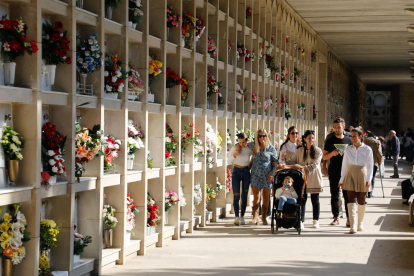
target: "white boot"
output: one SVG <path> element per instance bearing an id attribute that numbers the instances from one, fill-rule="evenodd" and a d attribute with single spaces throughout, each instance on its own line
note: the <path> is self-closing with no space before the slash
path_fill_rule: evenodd
<path id="1" fill-rule="evenodd" d="M 350 224 L 350 229 L 349 233 L 351 234 L 355 234 L 357 229 L 357 217 L 356 213 L 357 209 L 356 203 L 349 203 L 347 204 L 348 208 Z"/>
<path id="2" fill-rule="evenodd" d="M 356 230 L 360 231 L 363 231 L 364 227 L 363 223 L 365 212 L 366 205 L 365 204 L 363 205 L 358 205 L 358 229 Z"/>

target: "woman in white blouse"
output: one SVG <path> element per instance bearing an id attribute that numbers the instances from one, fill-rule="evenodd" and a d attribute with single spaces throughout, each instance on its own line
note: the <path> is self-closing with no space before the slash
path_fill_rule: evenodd
<path id="1" fill-rule="evenodd" d="M 252 150 L 247 146 L 247 136 L 244 132 L 240 132 L 242 133 L 237 134 L 238 140 L 238 144 L 234 145 L 230 151 L 227 162 L 228 165 L 234 165 L 232 176 L 233 204 L 235 215 L 236 217 L 234 223 L 236 225 L 245 224 L 244 214 L 246 209 L 247 203 L 248 192 L 250 184 L 250 173 L 249 162 L 252 154 Z M 241 198 L 241 217 L 239 218 L 240 185 L 240 184 L 242 181 Z"/>
<path id="2" fill-rule="evenodd" d="M 344 152 L 341 174 L 341 178 L 339 184 L 343 189 L 347 191 L 348 199 L 348 205 L 350 224 L 351 228 L 349 233 L 353 234 L 356 233 L 356 228 L 359 232 L 363 230 L 363 222 L 365 213 L 366 201 L 365 202 L 366 194 L 370 188 L 373 171 L 373 153 L 371 148 L 363 143 L 363 131 L 359 128 L 354 128 L 351 132 L 351 139 L 353 144 L 352 146 L 348 146 Z M 357 208 L 358 210 L 358 220 L 357 217 Z"/>
<path id="3" fill-rule="evenodd" d="M 284 160 L 288 160 L 296 151 L 300 146 L 301 148 L 301 143 L 299 139 L 299 134 L 298 130 L 295 126 L 291 126 L 288 130 L 288 132 L 287 137 L 285 141 L 280 147 L 279 159 Z"/>

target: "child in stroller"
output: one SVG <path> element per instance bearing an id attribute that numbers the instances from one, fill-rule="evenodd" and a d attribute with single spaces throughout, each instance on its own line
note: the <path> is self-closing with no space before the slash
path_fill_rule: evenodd
<path id="1" fill-rule="evenodd" d="M 277 170 L 274 176 L 273 187 L 272 191 L 273 195 L 272 219 L 271 224 L 271 230 L 273 234 L 280 227 L 288 229 L 294 227 L 297 231 L 299 235 L 301 232 L 300 219 L 302 198 L 305 180 L 303 171 L 300 171 L 292 168 L 283 169 Z M 277 215 L 280 199 L 281 197 L 277 198 L 277 192 L 282 186 L 286 186 L 285 182 L 287 177 L 293 178 L 292 185 L 290 191 L 293 189 L 297 197 L 295 204 L 284 204 L 281 214 L 278 217 Z M 282 196 L 284 195 L 282 192 Z"/>
<path id="2" fill-rule="evenodd" d="M 292 177 L 288 176 L 286 176 L 283 181 L 283 185 L 282 187 L 277 189 L 276 192 L 275 198 L 279 200 L 279 202 L 277 212 L 277 218 L 279 219 L 283 219 L 282 214 L 283 208 L 285 204 L 296 204 L 298 196 L 296 192 L 293 187 L 293 183 L 294 181 Z"/>

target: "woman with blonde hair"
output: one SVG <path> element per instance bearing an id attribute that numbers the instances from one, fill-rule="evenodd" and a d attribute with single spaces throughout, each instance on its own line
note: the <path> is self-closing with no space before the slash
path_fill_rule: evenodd
<path id="1" fill-rule="evenodd" d="M 269 143 L 268 135 L 266 129 L 259 129 L 256 133 L 254 144 L 249 142 L 248 147 L 253 150 L 251 177 L 251 185 L 254 198 L 252 210 L 253 218 L 248 224 L 259 225 L 259 219 L 258 214 L 261 191 L 263 191 L 262 220 L 263 225 L 267 225 L 266 215 L 269 207 L 270 192 L 271 186 L 272 188 L 273 173 L 277 163 L 277 156 L 275 148 Z"/>

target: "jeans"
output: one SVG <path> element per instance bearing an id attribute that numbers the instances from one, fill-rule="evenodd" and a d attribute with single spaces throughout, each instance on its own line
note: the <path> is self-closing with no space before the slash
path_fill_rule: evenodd
<path id="1" fill-rule="evenodd" d="M 397 176 L 399 175 L 398 170 L 398 155 L 394 155 L 396 156 L 392 156 L 393 162 L 394 171 L 394 175 Z"/>
<path id="2" fill-rule="evenodd" d="M 239 209 L 240 193 L 241 191 L 241 217 L 244 217 L 245 211 L 246 210 L 248 193 L 250 182 L 250 171 L 248 167 L 242 168 L 234 167 L 232 177 L 233 200 L 233 205 L 236 218 L 237 217 L 239 217 Z M 242 190 L 240 191 L 240 182 L 242 182 Z"/>
<path id="3" fill-rule="evenodd" d="M 311 194 L 311 199 L 313 210 L 313 220 L 319 220 L 320 211 L 319 194 L 320 193 L 315 193 L 317 194 Z M 305 190 L 302 200 L 301 213 L 301 219 L 303 223 L 305 220 L 306 203 L 307 201 L 308 195 L 306 192 L 306 187 Z"/>
<path id="4" fill-rule="evenodd" d="M 374 166 L 373 171 L 373 176 L 371 182 L 372 187 L 372 191 L 367 194 L 372 195 L 373 189 L 374 191 L 375 179 L 378 168 L 377 166 Z"/>
<path id="5" fill-rule="evenodd" d="M 277 199 L 279 200 L 278 209 L 279 211 L 283 211 L 283 206 L 284 208 L 285 203 L 290 204 L 296 204 L 296 199 L 292 198 L 286 198 L 285 196 L 281 196 L 281 197 Z"/>
<path id="6" fill-rule="evenodd" d="M 339 171 L 339 174 L 334 174 L 330 173 L 329 176 L 330 187 L 331 197 L 331 208 L 334 218 L 338 218 L 339 214 L 339 188 L 338 186 L 341 175 Z M 345 203 L 345 209 L 347 218 L 349 217 L 348 214 L 348 209 L 347 205 L 348 201 L 347 193 L 346 191 L 342 189 L 342 192 Z"/>

